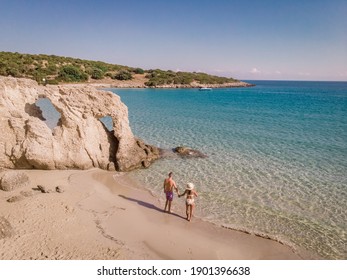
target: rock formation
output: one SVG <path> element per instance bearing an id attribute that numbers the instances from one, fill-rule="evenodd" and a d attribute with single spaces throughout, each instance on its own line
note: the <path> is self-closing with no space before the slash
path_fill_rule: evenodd
<path id="1" fill-rule="evenodd" d="M 146 167 L 151 162 L 159 157 L 159 150 L 155 147 L 149 146 L 133 136 L 129 124 L 127 107 L 123 104 L 118 96 L 110 92 L 98 90 L 93 87 L 84 85 L 74 86 L 55 86 L 51 85 L 41 86 L 32 80 L 7 77 L 0 77 L 0 167 L 15 169 L 87 169 L 95 167 L 103 169 L 125 171 L 140 167 Z M 44 121 L 41 109 L 34 103 L 40 98 L 47 98 L 61 115 L 60 119 L 56 127 L 50 129 Z M 113 130 L 109 131 L 99 119 L 107 116 L 112 119 Z"/>
<path id="2" fill-rule="evenodd" d="M 173 152 L 174 152 L 182 156 L 187 157 L 196 157 L 205 158 L 208 156 L 197 150 L 192 149 L 188 147 L 180 146 L 179 146 L 175 148 L 174 147 Z"/>

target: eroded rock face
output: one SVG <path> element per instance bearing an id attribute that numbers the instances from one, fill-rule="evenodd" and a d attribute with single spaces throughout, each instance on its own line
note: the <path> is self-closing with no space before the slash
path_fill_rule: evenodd
<path id="1" fill-rule="evenodd" d="M 32 80 L 7 77 L 0 77 L 0 167 L 8 168 L 43 169 L 87 169 L 95 167 L 112 170 L 126 171 L 143 166 L 147 166 L 151 162 L 159 157 L 159 150 L 134 138 L 129 125 L 127 107 L 123 104 L 118 96 L 110 92 L 98 90 L 90 86 L 41 86 Z M 58 125 L 51 130 L 44 121 L 41 110 L 35 103 L 40 98 L 47 98 L 61 115 Z M 109 131 L 99 119 L 108 115 L 113 121 L 113 130 Z"/>

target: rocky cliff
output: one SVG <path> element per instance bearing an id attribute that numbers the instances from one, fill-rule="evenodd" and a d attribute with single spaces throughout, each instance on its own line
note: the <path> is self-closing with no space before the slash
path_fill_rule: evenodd
<path id="1" fill-rule="evenodd" d="M 150 162 L 159 157 L 159 150 L 135 138 L 132 133 L 129 124 L 127 107 L 123 104 L 118 96 L 110 92 L 101 91 L 89 86 L 41 86 L 32 80 L 7 77 L 0 77 L 0 167 L 16 169 L 86 169 L 97 167 L 102 169 L 126 171 L 143 166 L 148 166 Z M 43 118 L 41 109 L 35 103 L 40 98 L 47 98 L 61 115 L 57 126 L 52 129 L 48 127 Z M 113 130 L 108 130 L 99 119 L 108 115 L 113 121 Z"/>

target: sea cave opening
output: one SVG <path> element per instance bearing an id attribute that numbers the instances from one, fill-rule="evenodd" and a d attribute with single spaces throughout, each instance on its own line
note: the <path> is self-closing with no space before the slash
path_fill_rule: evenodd
<path id="1" fill-rule="evenodd" d="M 113 127 L 113 120 L 111 116 L 107 115 L 98 119 L 102 124 L 104 128 L 107 133 L 108 141 L 110 145 L 109 148 L 109 161 L 114 163 L 116 170 L 118 170 L 118 166 L 116 158 L 116 154 L 118 150 L 119 142 L 117 138 L 115 137 Z"/>
<path id="2" fill-rule="evenodd" d="M 35 103 L 35 104 L 39 109 L 41 111 L 41 115 L 40 119 L 45 122 L 48 127 L 52 130 L 57 126 L 58 126 L 61 118 L 61 115 L 56 109 L 52 103 L 48 98 L 38 98 Z"/>
<path id="3" fill-rule="evenodd" d="M 109 116 L 106 116 L 99 118 L 99 122 L 100 120 L 104 126 L 109 132 L 113 131 L 113 121 L 111 117 Z"/>

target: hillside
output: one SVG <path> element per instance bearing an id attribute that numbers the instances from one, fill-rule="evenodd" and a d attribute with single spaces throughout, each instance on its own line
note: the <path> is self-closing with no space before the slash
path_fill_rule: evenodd
<path id="1" fill-rule="evenodd" d="M 36 55 L 7 52 L 0 52 L 0 75 L 4 76 L 23 77 L 35 80 L 39 83 L 57 84 L 64 83 L 77 83 L 81 82 L 98 83 L 106 83 L 111 84 L 117 87 L 192 87 L 207 86 L 217 87 L 250 86 L 235 79 L 209 75 L 205 73 L 189 72 L 176 72 L 157 69 L 146 70 L 139 68 L 107 63 L 99 61 L 84 60 L 76 58 L 40 54 Z"/>

